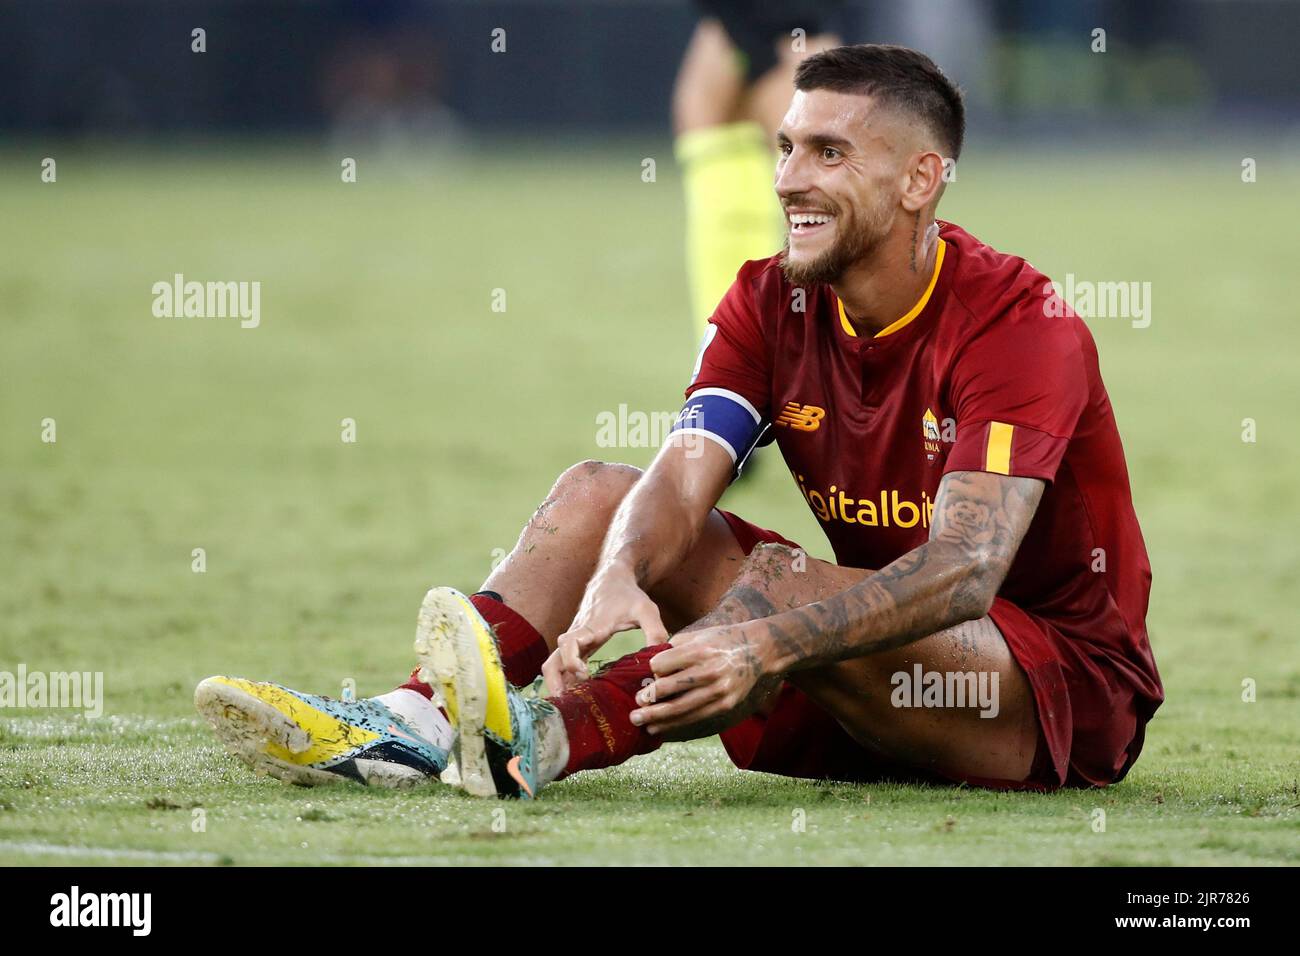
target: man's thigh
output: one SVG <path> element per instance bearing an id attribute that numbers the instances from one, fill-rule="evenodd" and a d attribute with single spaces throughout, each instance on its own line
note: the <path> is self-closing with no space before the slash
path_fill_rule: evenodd
<path id="1" fill-rule="evenodd" d="M 832 716 L 860 747 L 882 760 L 907 765 L 952 778 L 1022 781 L 1029 775 L 1038 748 L 1039 732 L 1031 686 L 995 623 L 987 617 L 948 628 L 900 648 L 789 674 L 786 679 Z M 750 553 L 742 575 L 731 574 L 732 587 L 702 624 L 760 617 L 824 599 L 857 584 L 872 571 L 835 565 L 808 556 L 781 537 L 730 515 L 725 516 L 741 550 Z M 778 698 L 774 692 L 757 710 L 768 713 Z"/>
<path id="2" fill-rule="evenodd" d="M 740 767 L 799 776 L 862 780 L 896 775 L 900 766 L 921 770 L 924 775 L 979 784 L 1053 789 L 1061 785 L 1104 786 L 1122 778 L 1142 750 L 1145 726 L 1155 707 L 1138 696 L 1119 668 L 1032 613 L 998 597 L 989 616 L 934 634 L 901 648 L 791 675 L 750 718 L 722 734 L 729 753 Z M 743 582 L 729 571 L 733 586 L 700 625 L 761 617 L 827 597 L 862 580 L 870 571 L 837 566 L 808 557 L 781 536 L 724 512 L 724 517 L 742 553 L 755 556 L 743 563 Z"/>
<path id="3" fill-rule="evenodd" d="M 1022 782 L 1030 775 L 1041 740 L 1031 685 L 995 623 L 986 617 L 952 627 L 893 650 L 790 674 L 786 679 L 829 713 L 858 744 L 875 755 L 951 779 Z"/>
<path id="4" fill-rule="evenodd" d="M 670 575 L 649 590 L 659 608 L 666 628 L 671 632 L 679 631 L 700 620 L 714 610 L 735 581 L 755 545 L 770 542 L 778 542 L 797 547 L 780 535 L 760 528 L 715 508 L 710 513 L 699 539 L 679 567 Z"/>

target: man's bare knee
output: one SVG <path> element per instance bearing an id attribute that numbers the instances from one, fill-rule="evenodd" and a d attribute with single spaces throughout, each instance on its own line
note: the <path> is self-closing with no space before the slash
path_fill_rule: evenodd
<path id="1" fill-rule="evenodd" d="M 735 577 L 722 597 L 709 613 L 683 630 L 694 631 L 709 627 L 767 617 L 794 605 L 786 600 L 780 582 L 790 574 L 801 553 L 782 544 L 773 543 L 756 546 L 745 559 Z"/>
<path id="2" fill-rule="evenodd" d="M 804 555 L 802 551 L 780 543 L 760 543 L 750 552 L 742 566 L 737 580 L 752 585 L 760 585 L 774 582 L 793 572 L 798 565 L 800 557 Z"/>
<path id="3" fill-rule="evenodd" d="M 642 472 L 630 466 L 590 460 L 575 464 L 563 472 L 520 533 L 513 549 L 492 571 L 482 589 L 499 593 L 554 646 L 554 639 L 571 624 L 586 583 L 592 574 L 609 521 Z"/>
<path id="4" fill-rule="evenodd" d="M 747 605 L 757 608 L 759 596 L 776 611 L 783 611 L 818 601 L 854 585 L 870 572 L 861 569 L 839 566 L 811 557 L 801 549 L 778 543 L 764 543 L 754 548 L 744 562 L 728 593 L 732 595 L 748 595 Z"/>
<path id="5" fill-rule="evenodd" d="M 546 499 L 538 510 L 538 516 L 557 507 L 577 506 L 593 512 L 613 513 L 641 475 L 641 470 L 630 465 L 593 460 L 585 460 L 569 467 L 557 479 Z"/>

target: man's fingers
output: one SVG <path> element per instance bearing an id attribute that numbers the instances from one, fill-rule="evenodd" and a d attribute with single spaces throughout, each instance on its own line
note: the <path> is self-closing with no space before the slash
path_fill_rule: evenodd
<path id="1" fill-rule="evenodd" d="M 560 668 L 566 689 L 585 678 L 587 672 L 583 650 L 584 648 L 583 637 L 571 634 L 562 637 L 556 649 L 560 656 Z"/>
<path id="2" fill-rule="evenodd" d="M 715 701 L 722 696 L 722 689 L 712 684 L 697 687 L 668 701 L 641 707 L 631 712 L 630 719 L 633 725 L 650 727 L 663 724 L 678 718 L 686 717 L 705 705 Z M 686 721 L 692 723 L 695 718 Z"/>
<path id="3" fill-rule="evenodd" d="M 578 660 L 583 660 L 593 647 L 599 646 L 594 632 L 588 628 L 582 627 L 561 636 L 557 643 L 557 650 L 561 651 L 562 659 L 568 663 Z"/>
<path id="4" fill-rule="evenodd" d="M 705 629 L 679 631 L 671 636 L 671 642 L 674 647 L 682 647 L 698 639 L 710 629 Z"/>
<path id="5" fill-rule="evenodd" d="M 618 617 L 611 616 L 613 604 L 596 602 L 591 608 L 584 601 L 583 623 L 574 625 L 559 638 L 555 650 L 542 669 L 548 685 L 557 694 L 589 678 L 587 658 L 602 646 L 615 634 L 636 627 L 643 629 L 649 645 L 668 643 L 669 636 L 661 618 L 658 607 L 643 592 L 633 589 L 636 597 L 625 604 L 621 601 L 616 602 L 624 608 Z"/>
<path id="6" fill-rule="evenodd" d="M 647 598 L 639 610 L 636 622 L 644 632 L 646 640 L 646 646 L 652 646 L 669 642 L 669 636 L 661 618 L 659 610 L 656 604 Z"/>
<path id="7" fill-rule="evenodd" d="M 587 630 L 580 627 L 560 636 L 555 649 L 544 662 L 542 671 L 548 690 L 554 694 L 562 693 L 586 677 L 586 669 L 581 650 L 581 637 Z"/>
<path id="8" fill-rule="evenodd" d="M 563 693 L 566 689 L 565 681 L 562 672 L 562 661 L 558 648 L 549 654 L 542 667 L 542 673 L 547 689 L 553 694 Z"/>
<path id="9" fill-rule="evenodd" d="M 678 737 L 681 731 L 699 727 L 703 722 L 710 721 L 731 709 L 719 698 L 711 702 L 705 702 L 699 707 L 686 714 L 657 723 L 652 723 L 646 727 L 647 732 L 655 736 L 664 736 L 673 739 L 687 739 L 691 736 L 703 736 L 698 732 Z M 707 731 L 708 735 L 717 731 L 716 725 Z"/>
<path id="10" fill-rule="evenodd" d="M 666 700 L 700 685 L 699 675 L 694 670 L 685 670 L 668 676 L 655 679 L 646 684 L 636 695 L 637 705 L 646 706 Z"/>
<path id="11" fill-rule="evenodd" d="M 679 646 L 675 645 L 666 650 L 655 655 L 650 661 L 650 668 L 656 677 L 663 677 L 689 667 L 699 660 L 699 651 L 688 644 Z"/>
<path id="12" fill-rule="evenodd" d="M 610 635 L 607 633 L 603 634 L 589 624 L 582 624 L 572 628 L 560 636 L 557 642 L 557 647 L 576 644 L 581 654 L 591 645 L 597 645 Z"/>

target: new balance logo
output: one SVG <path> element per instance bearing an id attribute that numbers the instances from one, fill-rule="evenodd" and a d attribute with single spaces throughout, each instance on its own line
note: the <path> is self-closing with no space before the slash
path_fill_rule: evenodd
<path id="1" fill-rule="evenodd" d="M 791 401 L 786 404 L 775 420 L 776 424 L 802 431 L 810 432 L 817 430 L 826 413 L 824 408 L 811 405 L 806 405 Z"/>

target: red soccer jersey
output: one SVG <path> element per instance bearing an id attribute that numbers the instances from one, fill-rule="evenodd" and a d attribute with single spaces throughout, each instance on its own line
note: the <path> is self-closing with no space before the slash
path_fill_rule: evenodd
<path id="1" fill-rule="evenodd" d="M 1121 442 L 1088 327 L 1052 294 L 1047 278 L 1022 259 L 995 251 L 955 225 L 940 222 L 941 251 L 930 288 L 913 311 L 872 338 L 856 336 L 830 286 L 794 287 L 784 278 L 777 257 L 746 263 L 710 321 L 714 324 L 687 395 L 704 388 L 725 389 L 746 398 L 770 428 L 788 466 L 842 566 L 881 568 L 927 540 L 940 478 L 949 471 L 979 471 L 1043 479 L 1049 483 L 999 594 L 1110 661 L 1154 707 L 1164 696 L 1144 627 L 1152 573 L 1135 513 Z"/>

